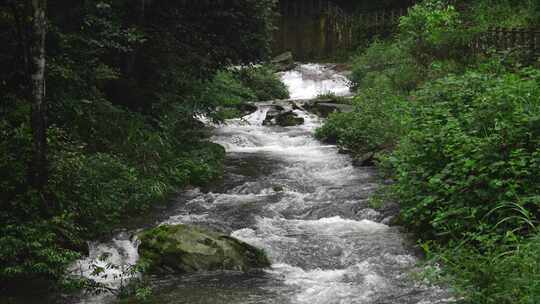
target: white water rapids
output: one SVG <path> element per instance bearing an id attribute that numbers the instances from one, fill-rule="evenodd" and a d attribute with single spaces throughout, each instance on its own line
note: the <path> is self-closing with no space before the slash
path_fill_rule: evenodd
<path id="1" fill-rule="evenodd" d="M 305 123 L 297 127 L 269 127 L 261 125 L 271 104 L 261 104 L 255 113 L 217 128 L 212 140 L 224 146 L 227 152 L 225 181 L 210 191 L 195 190 L 187 191 L 155 224 L 170 223 L 194 224 L 222 231 L 266 251 L 273 263 L 270 269 L 248 273 L 228 272 L 216 272 L 153 278 L 152 282 L 158 292 L 149 303 L 200 304 L 359 304 L 363 303 L 422 304 L 449 303 L 453 301 L 447 291 L 412 279 L 410 274 L 418 270 L 417 261 L 399 228 L 387 226 L 390 214 L 369 209 L 367 200 L 377 187 L 374 168 L 354 168 L 349 157 L 338 153 L 337 147 L 322 144 L 313 138 L 312 133 L 321 123 L 320 119 L 301 110 L 295 112 L 305 119 Z M 312 98 L 322 93 L 332 92 L 338 95 L 349 94 L 346 78 L 322 65 L 300 65 L 296 70 L 283 73 L 281 77 L 295 99 Z M 95 258 L 108 252 L 112 263 L 128 265 L 137 262 L 136 242 L 130 239 L 132 233 L 122 233 L 109 243 L 92 245 L 90 257 L 75 266 L 89 276 L 88 268 Z M 119 287 L 118 270 L 110 269 L 108 278 L 97 278 L 100 282 Z M 84 298 L 78 303 L 97 303 L 110 302 L 106 296 Z"/>

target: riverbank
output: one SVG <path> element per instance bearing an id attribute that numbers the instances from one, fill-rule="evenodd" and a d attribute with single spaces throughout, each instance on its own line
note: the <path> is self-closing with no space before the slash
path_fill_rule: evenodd
<path id="1" fill-rule="evenodd" d="M 202 187 L 223 177 L 223 165 L 225 153 L 223 147 L 208 141 L 213 131 L 182 111 L 171 111 L 165 115 L 153 118 L 118 107 L 110 105 L 112 112 L 106 111 L 95 117 L 85 117 L 83 122 L 95 119 L 85 132 L 90 132 L 93 140 L 89 140 L 87 144 L 56 128 L 50 132 L 57 133 L 51 141 L 51 153 L 55 156 L 51 163 L 51 181 L 49 189 L 55 200 L 55 208 L 49 211 L 58 215 L 50 222 L 35 222 L 32 215 L 24 225 L 3 225 L 3 241 L 7 242 L 0 254 L 3 262 L 2 274 L 12 279 L 2 281 L 0 294 L 5 295 L 5 301 L 39 302 L 52 293 L 50 301 L 56 303 L 55 295 L 67 290 L 101 290 L 92 281 L 78 280 L 68 268 L 74 260 L 91 252 L 96 240 L 107 240 L 125 227 L 136 227 L 148 222 L 148 214 L 158 213 L 170 203 L 171 198 L 188 188 Z M 287 97 L 287 90 L 268 66 L 234 72 L 228 71 L 219 72 L 198 95 L 204 100 L 209 99 L 216 105 L 233 107 L 249 100 Z M 222 111 L 212 110 L 207 116 L 216 121 L 223 121 Z M 95 267 L 84 271 L 100 271 L 106 264 L 96 263 Z M 43 277 L 30 275 L 35 271 L 48 273 Z M 75 133 L 82 132 L 81 125 L 75 124 Z M 87 145 L 97 145 L 98 141 L 101 148 L 97 151 Z M 23 236 L 28 242 L 14 241 Z M 95 104 L 89 104 L 89 111 L 94 111 Z M 15 166 L 20 163 L 20 159 L 9 164 Z M 5 140 L 10 142 L 15 139 L 8 136 Z M 26 289 L 29 285 L 33 286 L 31 293 Z M 30 197 L 19 197 L 18 200 L 30 199 Z M 14 169 L 10 173 L 23 173 Z"/>
<path id="2" fill-rule="evenodd" d="M 358 90 L 353 102 L 354 112 L 334 114 L 315 132 L 318 138 L 332 142 L 357 156 L 374 155 L 379 168 L 395 181 L 380 193 L 379 201 L 392 200 L 400 203 L 400 222 L 417 235 L 422 248 L 433 267 L 424 274 L 430 281 L 451 284 L 460 298 L 467 303 L 534 303 L 540 300 L 540 265 L 534 257 L 538 255 L 539 189 L 539 156 L 540 146 L 537 119 L 540 112 L 540 69 L 538 58 L 517 50 L 502 55 L 473 53 L 466 46 L 470 28 L 461 26 L 467 19 L 470 25 L 478 17 L 468 11 L 458 11 L 454 6 L 426 2 L 415 6 L 400 22 L 399 30 L 394 39 L 375 42 L 361 54 L 354 58 L 352 78 Z"/>

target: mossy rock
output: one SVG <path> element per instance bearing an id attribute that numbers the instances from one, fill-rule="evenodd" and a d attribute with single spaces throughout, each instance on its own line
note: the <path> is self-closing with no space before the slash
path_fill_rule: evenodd
<path id="1" fill-rule="evenodd" d="M 283 111 L 279 113 L 268 113 L 266 118 L 263 123 L 263 125 L 276 125 L 284 127 L 302 125 L 304 122 L 304 118 L 300 117 L 292 111 Z"/>
<path id="2" fill-rule="evenodd" d="M 304 124 L 304 118 L 300 117 L 297 116 L 294 112 L 290 111 L 277 116 L 276 121 L 277 125 L 285 127 L 290 126 L 295 126 Z"/>
<path id="3" fill-rule="evenodd" d="M 138 250 L 140 257 L 139 263 L 145 267 L 149 273 L 187 273 L 201 271 L 228 270 L 247 271 L 251 269 L 269 267 L 270 263 L 267 257 L 263 251 L 248 244 L 226 235 L 205 230 L 201 228 L 183 225 L 163 225 L 143 232 L 138 235 L 140 243 Z"/>

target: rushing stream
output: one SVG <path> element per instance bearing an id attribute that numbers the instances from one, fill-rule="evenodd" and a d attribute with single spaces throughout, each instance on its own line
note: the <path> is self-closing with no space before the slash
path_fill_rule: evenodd
<path id="1" fill-rule="evenodd" d="M 423 304 L 452 302 L 448 292 L 412 279 L 410 274 L 418 270 L 417 259 L 399 228 L 388 226 L 389 215 L 369 209 L 368 198 L 377 187 L 374 168 L 354 168 L 348 155 L 339 154 L 336 147 L 322 144 L 313 138 L 313 130 L 322 123 L 318 118 L 300 110 L 295 112 L 305 119 L 305 123 L 297 127 L 268 127 L 261 124 L 272 104 L 261 104 L 255 113 L 217 128 L 213 140 L 227 149 L 225 180 L 208 191 L 195 189 L 185 192 L 157 223 L 179 223 L 199 225 L 222 231 L 265 250 L 273 263 L 270 269 L 247 273 L 219 272 L 152 278 L 157 291 L 150 303 L 177 304 L 255 304 L 264 303 L 287 304 L 306 303 L 310 304 L 411 303 Z M 282 79 L 288 86 L 293 98 L 311 98 L 328 91 L 341 95 L 349 94 L 346 78 L 324 66 L 311 64 L 282 74 Z M 111 262 L 118 264 L 134 264 L 137 258 L 136 242 L 130 239 L 132 233 L 123 232 L 109 243 L 92 245 L 91 257 L 79 265 L 82 272 L 89 276 L 88 265 L 90 261 L 108 251 Z M 108 301 L 106 296 L 85 298 L 79 303 L 102 303 Z M 111 276 L 99 280 L 112 286 L 120 284 L 112 275 L 120 270 L 109 270 Z"/>

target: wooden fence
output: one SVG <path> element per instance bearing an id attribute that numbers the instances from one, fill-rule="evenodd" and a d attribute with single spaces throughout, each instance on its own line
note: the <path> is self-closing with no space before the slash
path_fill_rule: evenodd
<path id="1" fill-rule="evenodd" d="M 351 16 L 340 7 L 331 1 L 325 0 L 280 0 L 278 10 L 280 16 L 276 23 L 279 29 L 274 33 L 274 53 L 280 53 L 286 51 L 292 51 L 297 59 L 302 60 L 311 60 L 321 58 L 330 57 L 340 51 L 352 48 L 353 29 Z"/>
<path id="2" fill-rule="evenodd" d="M 364 28 L 381 27 L 392 27 L 398 25 L 401 17 L 407 15 L 407 8 L 402 8 L 398 9 L 368 12 L 356 14 L 349 17 L 354 19 L 355 24 Z"/>
<path id="3" fill-rule="evenodd" d="M 351 50 L 358 46 L 358 42 L 377 35 L 382 36 L 387 36 L 394 32 L 399 24 L 400 18 L 408 14 L 408 8 L 389 10 L 358 12 L 354 14 L 349 13 L 330 1 L 326 0 L 280 0 L 279 10 L 281 17 L 278 24 L 279 29 L 276 33 L 274 48 L 276 52 L 291 51 L 301 60 L 315 59 L 321 57 L 329 57 L 341 51 Z M 474 53 L 485 53 L 491 50 L 499 52 L 513 50 L 518 50 L 532 57 L 540 57 L 540 29 L 513 29 L 491 28 L 487 31 L 479 34 L 469 41 L 468 45 Z"/>
<path id="4" fill-rule="evenodd" d="M 471 42 L 471 46 L 472 50 L 478 53 L 484 53 L 492 50 L 496 51 L 519 50 L 533 56 L 540 56 L 540 30 L 528 29 L 514 29 L 490 28 L 489 30 L 474 38 Z"/>

